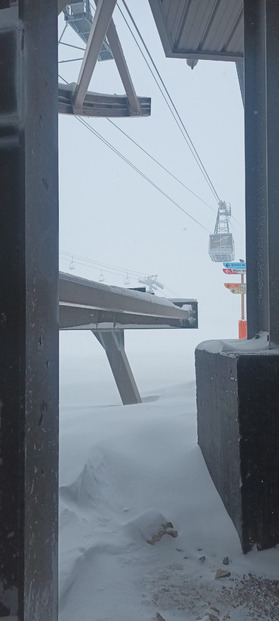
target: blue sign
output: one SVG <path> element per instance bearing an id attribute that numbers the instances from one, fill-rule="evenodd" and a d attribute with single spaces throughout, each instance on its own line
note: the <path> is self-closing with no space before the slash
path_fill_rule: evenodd
<path id="1" fill-rule="evenodd" d="M 238 269 L 243 268 L 241 269 L 246 269 L 246 262 L 226 262 L 228 263 L 223 263 L 223 266 L 228 269 Z"/>

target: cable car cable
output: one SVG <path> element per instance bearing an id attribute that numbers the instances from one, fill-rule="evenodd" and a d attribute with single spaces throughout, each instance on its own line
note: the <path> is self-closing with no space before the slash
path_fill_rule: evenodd
<path id="1" fill-rule="evenodd" d="M 162 164 L 153 156 L 147 151 L 135 140 L 116 124 L 111 119 L 107 118 L 107 121 L 110 123 L 129 140 L 134 144 L 160 167 L 166 172 L 174 179 L 194 196 L 215 213 L 216 209 L 211 206 L 192 190 L 182 181 L 177 177 L 167 168 Z"/>
<path id="2" fill-rule="evenodd" d="M 96 269 L 105 268 L 111 269 L 117 271 L 121 274 L 127 274 L 127 271 L 132 277 L 133 273 L 136 277 L 141 276 L 141 277 L 146 275 L 146 273 L 130 269 L 126 267 L 122 267 L 112 266 L 108 264 L 85 257 L 65 251 L 60 251 L 60 255 L 65 255 L 65 260 L 69 260 L 70 256 L 71 257 L 75 258 L 73 259 L 89 262 L 96 266 Z"/>
<path id="3" fill-rule="evenodd" d="M 105 265 L 101 263 L 95 266 L 90 263 L 95 262 L 89 258 L 83 260 L 79 260 L 78 255 L 71 253 L 60 251 L 60 255 L 64 254 L 71 256 L 75 260 L 75 264 L 92 269 L 96 271 L 100 272 L 100 265 Z M 105 267 L 102 267 L 101 271 L 105 273 L 111 274 L 115 276 L 115 275 L 122 278 L 124 272 L 127 276 L 127 270 L 120 268 L 113 268 L 109 269 Z M 133 270 L 128 270 L 129 278 L 137 282 L 139 277 L 146 277 L 146 273 L 142 272 L 135 273 L 138 275 L 132 276 Z M 164 289 L 177 297 L 181 297 L 169 288 L 165 286 Z M 62 257 L 61 255 L 60 259 L 69 263 L 68 256 Z M 120 274 L 115 270 L 121 270 Z"/>
<path id="4" fill-rule="evenodd" d="M 124 161 L 136 172 L 158 191 L 188 217 L 204 230 L 207 232 L 210 232 L 205 226 L 190 214 L 178 203 L 173 199 L 165 192 L 154 182 L 137 167 L 108 141 L 87 122 L 81 117 L 75 116 L 74 118 L 83 125 L 93 134 L 107 146 Z M 68 82 L 59 74 L 59 78 L 63 80 L 66 84 Z"/>
<path id="5" fill-rule="evenodd" d="M 130 11 L 127 6 L 125 0 L 122 0 L 126 10 L 147 53 L 158 76 L 168 98 L 171 103 L 172 109 L 170 106 L 155 76 L 136 39 L 134 34 L 131 29 L 119 5 L 117 5 L 120 12 L 126 24 L 150 71 L 171 112 L 173 117 L 183 136 L 191 152 L 215 198 L 218 203 L 220 202 L 220 198 L 209 176 L 203 163 L 191 138 L 172 98 L 149 51 Z M 177 119 L 173 111 L 173 110 L 176 112 Z M 178 122 L 177 117 L 182 127 L 182 129 Z"/>
<path id="6" fill-rule="evenodd" d="M 206 227 L 190 214 L 178 203 L 173 199 L 144 173 L 137 167 L 127 158 L 122 154 L 108 141 L 98 132 L 89 124 L 80 117 L 74 117 L 87 128 L 100 140 L 107 146 L 124 161 L 136 172 L 173 204 L 199 226 L 207 232 L 210 232 Z"/>

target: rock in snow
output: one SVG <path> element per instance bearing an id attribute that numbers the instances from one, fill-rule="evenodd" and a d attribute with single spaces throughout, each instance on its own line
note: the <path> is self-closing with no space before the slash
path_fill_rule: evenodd
<path id="1" fill-rule="evenodd" d="M 148 509 L 127 523 L 126 522 L 125 528 L 133 538 L 141 537 L 148 543 L 152 545 L 161 539 L 162 536 L 166 534 L 176 537 L 178 536 L 178 532 L 173 528 L 173 524 L 166 519 L 162 513 L 154 509 Z"/>
<path id="2" fill-rule="evenodd" d="M 224 578 L 229 577 L 231 574 L 228 570 L 218 569 L 217 570 L 215 575 L 215 579 Z"/>

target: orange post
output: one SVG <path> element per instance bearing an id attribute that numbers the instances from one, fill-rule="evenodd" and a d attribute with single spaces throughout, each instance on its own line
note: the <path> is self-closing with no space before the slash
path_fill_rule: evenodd
<path id="1" fill-rule="evenodd" d="M 247 338 L 247 321 L 245 320 L 239 320 L 239 339 L 242 339 Z"/>
<path id="2" fill-rule="evenodd" d="M 242 339 L 247 338 L 247 321 L 245 321 L 245 295 L 243 292 L 241 295 L 241 319 L 239 322 L 239 339 Z M 241 285 L 244 285 L 244 274 L 241 274 Z"/>

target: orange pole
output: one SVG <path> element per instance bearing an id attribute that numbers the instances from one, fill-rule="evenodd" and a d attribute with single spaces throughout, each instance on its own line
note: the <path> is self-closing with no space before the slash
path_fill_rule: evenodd
<path id="1" fill-rule="evenodd" d="M 239 339 L 247 338 L 247 323 L 245 320 L 245 295 L 243 292 L 241 295 L 241 319 L 239 322 Z M 241 274 L 241 285 L 244 285 L 244 274 Z"/>
<path id="2" fill-rule="evenodd" d="M 245 317 L 245 311 L 244 298 L 245 294 L 243 292 L 241 295 L 241 320 L 244 321 Z M 241 274 L 241 285 L 244 285 L 244 274 Z"/>

